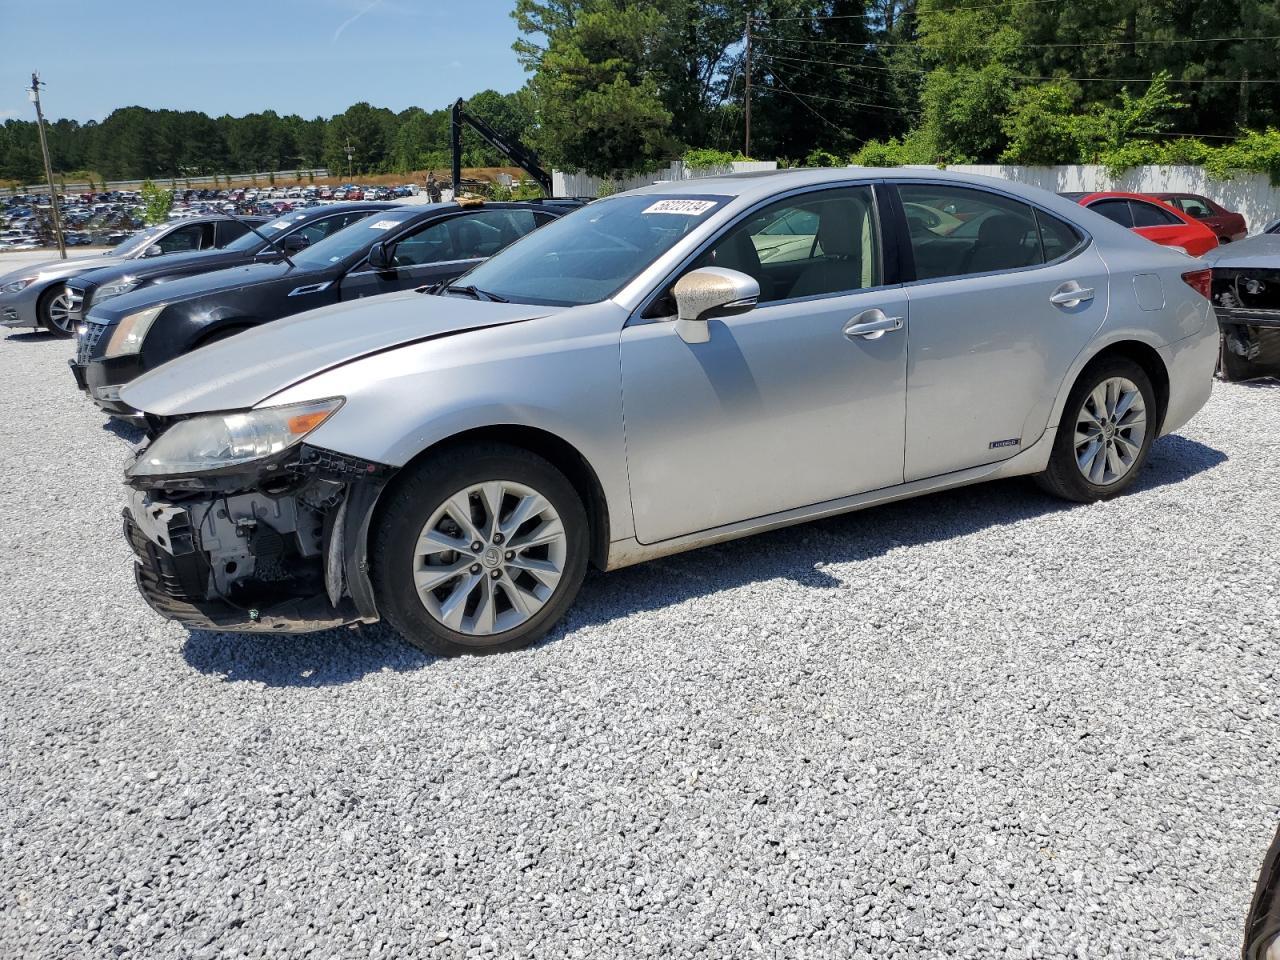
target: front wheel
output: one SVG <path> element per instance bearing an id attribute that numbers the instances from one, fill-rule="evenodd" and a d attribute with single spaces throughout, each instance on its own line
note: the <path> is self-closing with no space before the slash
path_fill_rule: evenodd
<path id="1" fill-rule="evenodd" d="M 1117 496 L 1130 486 L 1145 463 L 1160 419 L 1154 390 L 1144 369 L 1128 358 L 1116 357 L 1095 362 L 1085 369 L 1070 392 L 1056 435 L 1048 467 L 1036 480 L 1043 489 L 1061 498 L 1079 502 L 1092 502 Z"/>
<path id="2" fill-rule="evenodd" d="M 529 451 L 497 443 L 460 447 L 414 469 L 398 483 L 380 514 L 372 541 L 371 574 L 378 608 L 403 637 L 430 653 L 447 656 L 518 649 L 537 641 L 562 617 L 576 597 L 586 571 L 589 543 L 587 515 L 582 501 L 565 476 L 550 463 Z"/>
<path id="3" fill-rule="evenodd" d="M 59 337 L 71 337 L 75 332 L 76 323 L 71 312 L 71 299 L 64 286 L 58 285 L 42 295 L 37 305 L 38 320 L 42 328 L 49 333 Z"/>

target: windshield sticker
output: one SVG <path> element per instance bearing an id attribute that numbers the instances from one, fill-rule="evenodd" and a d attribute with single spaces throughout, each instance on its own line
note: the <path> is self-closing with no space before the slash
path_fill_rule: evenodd
<path id="1" fill-rule="evenodd" d="M 385 230 L 398 225 L 399 221 L 395 220 L 380 220 L 369 225 L 369 229 L 380 230 Z"/>
<path id="2" fill-rule="evenodd" d="M 671 214 L 689 216 L 700 216 L 717 205 L 715 201 L 669 199 L 656 202 L 643 210 L 641 214 Z"/>
<path id="3" fill-rule="evenodd" d="M 268 228 L 276 230 L 281 230 L 291 225 L 287 221 L 281 220 L 280 221 L 276 221 L 268 225 Z"/>

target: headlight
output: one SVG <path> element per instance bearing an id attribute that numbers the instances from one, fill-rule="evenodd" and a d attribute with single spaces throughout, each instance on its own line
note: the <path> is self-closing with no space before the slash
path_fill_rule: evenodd
<path id="1" fill-rule="evenodd" d="M 167 304 L 159 305 L 125 316 L 116 327 L 112 334 L 103 356 L 110 358 L 138 353 L 151 326 Z"/>
<path id="2" fill-rule="evenodd" d="M 208 415 L 181 421 L 163 433 L 137 459 L 128 472 L 131 477 L 180 475 L 207 472 L 246 463 L 274 455 L 297 443 L 328 419 L 343 403 L 342 397 L 298 404 L 257 409 L 242 413 Z"/>
<path id="3" fill-rule="evenodd" d="M 116 282 L 102 287 L 94 294 L 94 302 L 100 302 L 130 292 L 136 288 L 139 282 L 136 278 L 127 277 Z"/>
<path id="4" fill-rule="evenodd" d="M 20 292 L 37 279 L 35 275 L 18 279 L 7 283 L 0 287 L 0 292 L 13 294 Z"/>

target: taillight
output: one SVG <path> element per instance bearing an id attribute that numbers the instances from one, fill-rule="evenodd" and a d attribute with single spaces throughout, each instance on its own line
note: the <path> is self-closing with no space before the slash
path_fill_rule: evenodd
<path id="1" fill-rule="evenodd" d="M 1183 273 L 1181 276 L 1184 281 L 1205 299 L 1211 299 L 1212 269 L 1202 269 Z"/>

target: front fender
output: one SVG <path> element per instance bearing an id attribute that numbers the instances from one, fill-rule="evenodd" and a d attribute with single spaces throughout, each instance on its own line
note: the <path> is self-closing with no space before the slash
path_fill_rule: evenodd
<path id="1" fill-rule="evenodd" d="M 634 533 L 627 479 L 618 350 L 624 314 L 611 304 L 598 304 L 527 322 L 467 331 L 370 355 L 311 377 L 263 401 L 268 406 L 334 396 L 346 397 L 343 408 L 309 437 L 308 443 L 399 468 L 436 444 L 472 430 L 505 426 L 529 427 L 553 435 L 575 449 L 595 473 L 603 492 L 612 538 L 629 537 Z"/>

